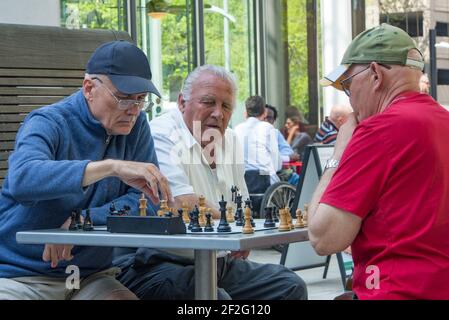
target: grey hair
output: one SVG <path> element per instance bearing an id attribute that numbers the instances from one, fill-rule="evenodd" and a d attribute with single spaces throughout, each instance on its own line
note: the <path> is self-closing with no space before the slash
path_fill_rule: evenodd
<path id="1" fill-rule="evenodd" d="M 198 79 L 202 74 L 207 73 L 211 74 L 217 77 L 222 79 L 230 84 L 233 93 L 235 101 L 237 94 L 237 89 L 236 78 L 233 74 L 222 67 L 213 65 L 202 65 L 193 70 L 186 78 L 182 87 L 181 92 L 183 99 L 188 100 L 190 99 L 193 85 Z"/>

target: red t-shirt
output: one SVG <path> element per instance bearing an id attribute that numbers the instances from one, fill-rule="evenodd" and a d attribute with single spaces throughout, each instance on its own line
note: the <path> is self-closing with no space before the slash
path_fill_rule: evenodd
<path id="1" fill-rule="evenodd" d="M 429 96 L 413 92 L 409 92 L 398 97 L 383 113 L 370 117 L 358 125 L 350 142 L 345 151 L 340 164 L 322 198 L 321 202 L 354 214 L 363 219 L 360 231 L 352 245 L 354 264 L 354 276 L 353 289 L 360 299 L 449 299 L 449 113 Z"/>

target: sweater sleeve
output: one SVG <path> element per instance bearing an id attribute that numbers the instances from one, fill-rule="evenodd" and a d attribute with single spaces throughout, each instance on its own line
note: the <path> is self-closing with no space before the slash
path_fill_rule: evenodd
<path id="1" fill-rule="evenodd" d="M 31 205 L 36 202 L 46 200 L 62 198 L 68 195 L 83 194 L 82 182 L 85 169 L 90 160 L 56 160 L 56 156 L 59 144 L 64 138 L 54 119 L 50 119 L 42 115 L 37 114 L 29 117 L 23 124 L 17 136 L 16 140 L 15 149 L 9 158 L 9 190 L 13 198 L 20 203 L 27 205 Z"/>
<path id="2" fill-rule="evenodd" d="M 126 160 L 149 163 L 155 164 L 159 169 L 159 165 L 154 146 L 154 141 L 148 124 L 145 119 L 142 124 L 138 133 L 128 139 L 136 139 L 137 143 L 136 143 L 134 155 L 132 159 L 126 159 Z M 122 208 L 126 205 L 131 208 L 130 215 L 139 215 L 139 200 L 141 195 L 140 191 L 132 187 L 126 186 L 126 193 L 113 200 L 117 209 Z M 112 202 L 108 202 L 99 207 L 89 209 L 93 220 L 92 221 L 94 225 L 106 225 L 106 219 L 109 213 L 109 208 Z M 155 215 L 159 206 L 152 203 L 150 199 L 147 196 L 147 215 Z M 83 215 L 85 215 L 85 211 L 83 211 Z"/>

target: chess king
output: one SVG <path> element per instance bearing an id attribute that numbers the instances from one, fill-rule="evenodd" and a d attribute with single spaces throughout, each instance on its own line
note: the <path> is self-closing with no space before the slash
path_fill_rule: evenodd
<path id="1" fill-rule="evenodd" d="M 186 77 L 178 99 L 178 107 L 152 120 L 150 126 L 161 172 L 168 178 L 176 208 L 188 207 L 189 212 L 195 205 L 209 208 L 215 219 L 219 219 L 218 205 L 222 194 L 227 203 L 233 202 L 231 188 L 237 185 L 239 194 L 245 199 L 249 197 L 244 178 L 244 161 L 234 132 L 228 128 L 229 121 L 235 108 L 237 88 L 234 76 L 222 67 L 206 65 L 197 68 Z M 149 299 L 194 299 L 193 251 L 188 250 L 166 251 L 140 248 L 136 253 L 116 260 L 116 265 L 124 271 L 117 277 L 140 298 Z M 307 299 L 307 292 L 305 284 L 295 273 L 280 265 L 264 265 L 247 260 L 248 252 L 218 252 L 217 295 L 219 299 L 253 299 L 257 300 L 296 299 Z M 205 198 L 205 203 L 199 203 L 199 198 L 202 194 Z M 137 264 L 140 270 L 134 269 Z"/>

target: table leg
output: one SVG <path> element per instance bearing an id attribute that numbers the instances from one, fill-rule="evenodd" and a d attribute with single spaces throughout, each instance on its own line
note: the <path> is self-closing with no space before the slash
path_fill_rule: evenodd
<path id="1" fill-rule="evenodd" d="M 194 250 L 195 260 L 195 300 L 217 300 L 217 265 L 216 250 L 201 250 L 197 249 L 199 250 Z"/>

